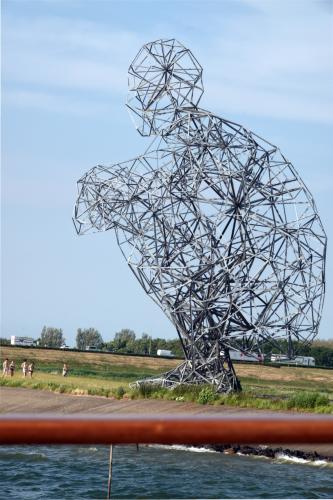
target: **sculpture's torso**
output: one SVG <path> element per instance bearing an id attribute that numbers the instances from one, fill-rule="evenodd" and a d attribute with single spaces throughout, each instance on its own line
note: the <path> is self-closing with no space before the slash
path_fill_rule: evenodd
<path id="1" fill-rule="evenodd" d="M 119 243 L 129 264 L 145 289 L 162 307 L 172 319 L 183 322 L 184 334 L 191 328 L 201 329 L 203 335 L 225 335 L 227 328 L 229 337 L 240 339 L 261 333 L 263 337 L 285 335 L 286 328 L 308 328 L 308 323 L 313 318 L 307 318 L 304 304 L 317 295 L 321 270 L 319 265 L 315 274 L 316 252 L 320 253 L 324 235 L 313 235 L 311 226 L 318 223 L 318 218 L 314 212 L 311 197 L 292 167 L 275 147 L 235 125 L 210 115 L 199 118 L 190 113 L 178 127 L 178 135 L 160 144 L 160 149 L 149 151 L 139 159 L 121 164 L 117 168 L 117 177 L 122 179 L 128 190 L 126 194 L 130 202 L 121 213 L 116 225 Z M 190 128 L 198 130 L 200 125 L 206 135 L 204 139 L 191 136 Z M 302 283 L 309 277 L 312 270 L 310 289 L 304 290 Z M 185 145 L 183 137 L 191 139 Z"/>

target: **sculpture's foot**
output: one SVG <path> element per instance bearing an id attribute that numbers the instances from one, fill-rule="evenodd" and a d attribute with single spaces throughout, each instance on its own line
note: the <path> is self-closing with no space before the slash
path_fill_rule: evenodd
<path id="1" fill-rule="evenodd" d="M 129 385 L 131 388 L 153 385 L 162 387 L 173 388 L 181 384 L 196 385 L 211 384 L 216 390 L 216 392 L 225 393 L 241 391 L 241 385 L 235 374 L 232 363 L 221 363 L 218 372 L 215 368 L 213 372 L 208 364 L 194 369 L 193 370 L 191 361 L 187 360 L 174 369 L 156 378 L 148 378 L 137 381 Z"/>

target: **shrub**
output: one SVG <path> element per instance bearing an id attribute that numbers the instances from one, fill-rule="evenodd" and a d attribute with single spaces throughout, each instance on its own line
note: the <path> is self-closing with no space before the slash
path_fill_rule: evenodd
<path id="1" fill-rule="evenodd" d="M 203 385 L 195 384 L 180 384 L 178 385 L 172 389 L 171 393 L 172 395 L 171 399 L 180 400 L 176 398 L 178 398 L 182 397 L 184 401 L 193 401 L 191 402 L 197 401 L 199 395 L 203 388 Z"/>
<path id="2" fill-rule="evenodd" d="M 47 382 L 47 389 L 51 391 L 56 391 L 58 388 L 58 384 L 53 382 L 49 382 L 48 384 Z"/>
<path id="3" fill-rule="evenodd" d="M 115 396 L 119 399 L 120 399 L 124 396 L 126 392 L 123 386 L 120 386 L 116 388 L 115 392 Z"/>
<path id="4" fill-rule="evenodd" d="M 325 406 L 329 405 L 329 400 L 328 396 L 317 392 L 306 392 L 301 391 L 293 395 L 287 402 L 287 409 L 296 408 L 303 408 L 307 409 Z"/>
<path id="5" fill-rule="evenodd" d="M 137 387 L 133 390 L 133 393 L 134 397 L 149 398 L 161 389 L 161 386 L 146 382 L 147 383 L 142 383 Z"/>
<path id="6" fill-rule="evenodd" d="M 206 404 L 214 402 L 217 396 L 216 392 L 213 388 L 209 387 L 205 387 L 203 388 L 202 388 L 198 396 L 197 401 L 200 404 Z"/>
<path id="7" fill-rule="evenodd" d="M 31 385 L 31 388 L 40 390 L 45 389 L 45 383 L 40 382 L 36 382 Z"/>

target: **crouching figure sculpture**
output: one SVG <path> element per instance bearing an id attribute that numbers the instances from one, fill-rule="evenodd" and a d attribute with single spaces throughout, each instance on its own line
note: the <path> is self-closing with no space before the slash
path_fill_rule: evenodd
<path id="1" fill-rule="evenodd" d="M 200 108 L 199 102 L 203 93 L 202 68 L 191 52 L 174 39 L 157 41 L 144 45 L 129 68 L 129 97 L 127 105 L 137 124 L 139 134 L 157 136 L 148 150 L 136 158 L 109 167 L 95 166 L 78 181 L 78 198 L 75 206 L 74 223 L 78 233 L 115 230 L 119 246 L 131 269 L 147 294 L 159 305 L 176 328 L 184 351 L 185 361 L 175 369 L 162 375 L 158 380 L 162 385 L 172 387 L 180 383 L 211 383 L 220 393 L 241 389 L 230 356 L 230 350 L 258 354 L 263 343 L 281 346 L 281 339 L 287 339 L 289 348 L 295 343 L 310 342 L 318 331 L 324 295 L 324 264 L 326 237 L 312 197 L 293 167 L 277 148 L 241 126 Z"/>

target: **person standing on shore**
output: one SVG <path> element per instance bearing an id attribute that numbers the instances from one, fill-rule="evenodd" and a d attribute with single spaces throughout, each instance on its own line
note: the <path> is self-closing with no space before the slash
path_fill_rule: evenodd
<path id="1" fill-rule="evenodd" d="M 6 358 L 3 363 L 3 376 L 7 376 L 9 373 L 9 360 L 10 359 Z"/>
<path id="2" fill-rule="evenodd" d="M 28 372 L 29 378 L 33 378 L 32 377 L 34 370 L 34 362 L 31 362 L 28 366 Z"/>
<path id="3" fill-rule="evenodd" d="M 15 364 L 13 360 L 12 360 L 9 366 L 10 376 L 13 377 L 14 375 L 15 368 Z"/>
<path id="4" fill-rule="evenodd" d="M 24 379 L 27 375 L 28 369 L 28 364 L 26 358 L 21 365 L 23 375 Z"/>

